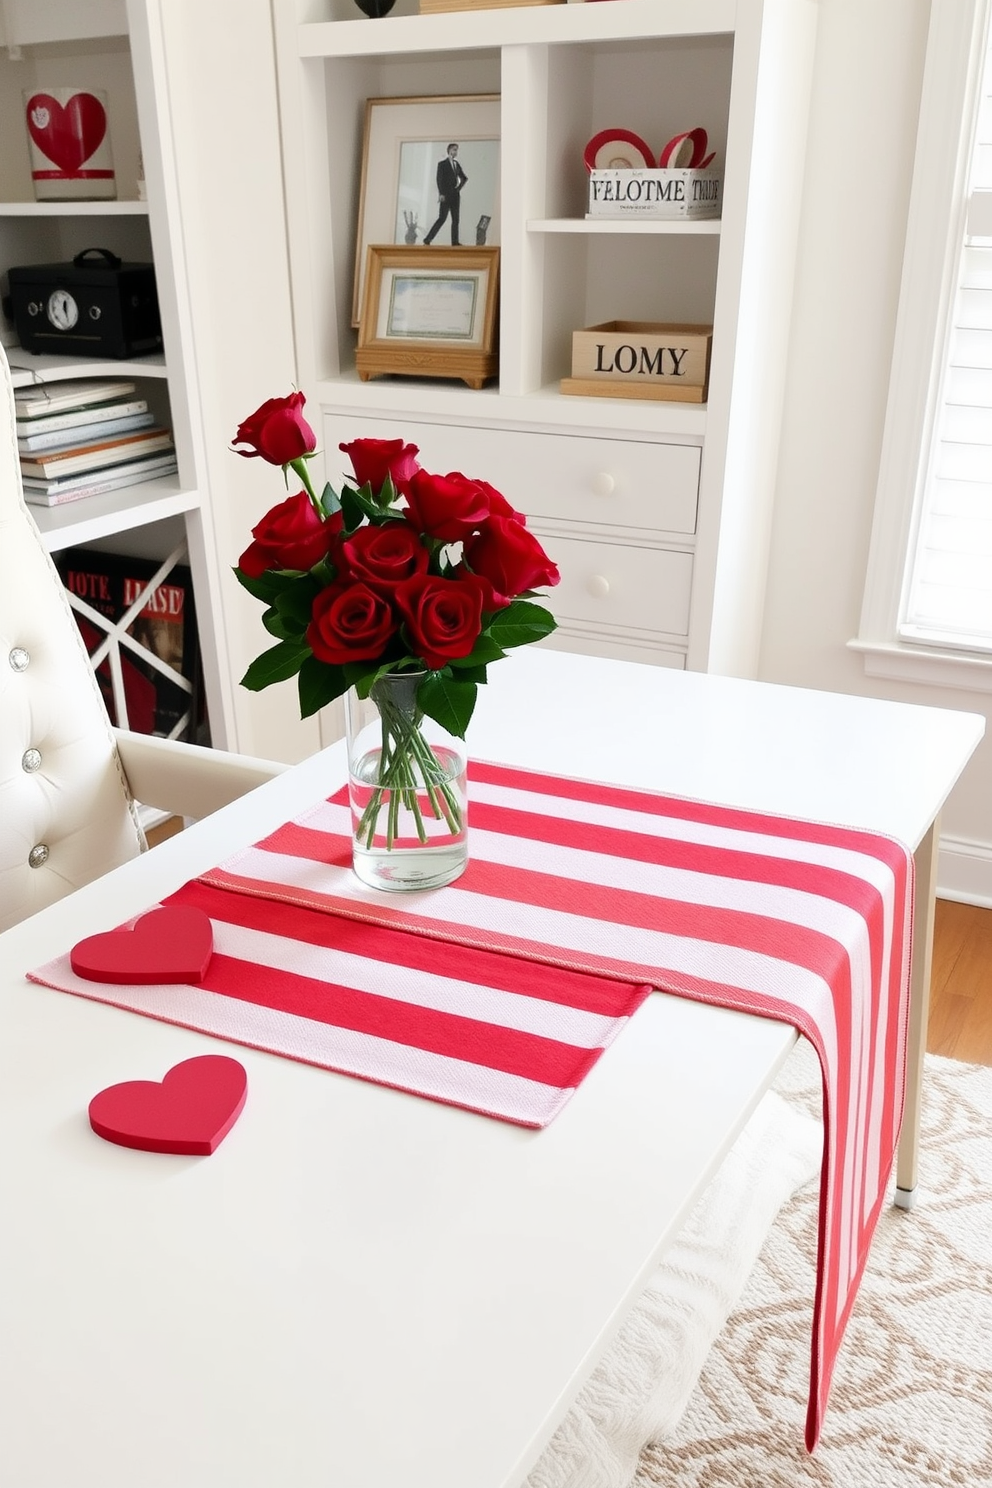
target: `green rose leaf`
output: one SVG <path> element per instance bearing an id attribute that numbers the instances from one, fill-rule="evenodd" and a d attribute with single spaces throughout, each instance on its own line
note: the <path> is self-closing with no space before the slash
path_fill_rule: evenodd
<path id="1" fill-rule="evenodd" d="M 345 487 L 341 493 L 341 508 L 344 519 L 344 528 L 346 532 L 352 532 L 360 526 L 364 518 L 365 513 L 356 493 L 351 488 Z"/>
<path id="2" fill-rule="evenodd" d="M 354 687 L 359 697 L 363 699 L 368 697 L 373 683 L 382 672 L 388 671 L 390 667 L 382 666 L 374 661 L 348 662 L 343 665 L 342 669 L 346 682 L 346 687 Z"/>
<path id="3" fill-rule="evenodd" d="M 275 608 L 287 634 L 302 638 L 311 620 L 313 602 L 320 590 L 320 583 L 308 576 L 293 586 L 283 591 L 275 600 Z"/>
<path id="4" fill-rule="evenodd" d="M 453 668 L 457 668 L 461 672 L 468 668 L 484 667 L 490 663 L 502 659 L 505 655 L 505 651 L 489 633 L 483 632 L 478 637 L 470 655 L 459 659 L 452 659 L 448 664 Z"/>
<path id="5" fill-rule="evenodd" d="M 262 615 L 262 623 L 267 632 L 281 640 L 300 640 L 300 632 L 296 627 L 288 626 L 276 607 L 271 607 Z"/>
<path id="6" fill-rule="evenodd" d="M 310 654 L 308 647 L 296 641 L 283 639 L 275 646 L 263 653 L 252 662 L 241 681 L 241 685 L 251 691 L 260 691 L 274 683 L 286 680 L 298 672 Z"/>
<path id="7" fill-rule="evenodd" d="M 233 572 L 239 583 L 255 598 L 267 605 L 272 605 L 279 595 L 296 584 L 300 576 L 298 571 L 276 570 L 268 570 L 258 577 L 248 577 L 238 568 L 234 568 Z"/>
<path id="8" fill-rule="evenodd" d="M 465 662 L 456 662 L 449 665 L 458 667 L 457 678 L 458 682 L 471 683 L 483 686 L 487 681 L 487 665 L 470 665 Z"/>
<path id="9" fill-rule="evenodd" d="M 347 691 L 349 684 L 344 674 L 344 668 L 320 662 L 315 656 L 308 655 L 299 670 L 298 687 L 301 718 L 307 718 Z"/>
<path id="10" fill-rule="evenodd" d="M 528 601 L 514 600 L 509 606 L 497 612 L 488 628 L 489 635 L 497 644 L 505 649 L 537 641 L 552 633 L 557 627 L 557 622 L 548 610 Z"/>
<path id="11" fill-rule="evenodd" d="M 324 513 L 328 516 L 332 516 L 341 510 L 341 500 L 328 481 L 324 487 L 320 500 L 320 505 Z"/>
<path id="12" fill-rule="evenodd" d="M 366 483 L 359 491 L 347 486 L 342 489 L 340 501 L 344 520 L 345 532 L 350 533 L 356 530 L 366 518 L 370 519 L 380 515 L 379 509 L 372 495 L 370 486 Z"/>
<path id="13" fill-rule="evenodd" d="M 464 739 L 475 705 L 477 693 L 477 683 L 453 678 L 443 673 L 430 673 L 418 687 L 417 700 L 424 714 L 432 718 L 455 737 Z"/>
<path id="14" fill-rule="evenodd" d="M 379 509 L 384 511 L 395 504 L 397 497 L 397 493 L 391 476 L 387 470 L 383 485 L 379 493 L 376 504 Z"/>
<path id="15" fill-rule="evenodd" d="M 309 577 L 315 586 L 314 594 L 321 589 L 326 587 L 333 582 L 337 576 L 337 571 L 329 559 L 323 559 L 309 571 Z"/>

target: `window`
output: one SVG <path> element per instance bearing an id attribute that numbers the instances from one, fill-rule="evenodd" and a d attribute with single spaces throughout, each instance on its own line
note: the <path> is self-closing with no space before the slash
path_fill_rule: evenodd
<path id="1" fill-rule="evenodd" d="M 992 50 L 987 45 L 968 189 L 964 241 L 958 264 L 957 281 L 945 352 L 936 421 L 924 485 L 919 528 L 910 565 L 906 613 L 898 631 L 903 638 L 992 652 Z"/>
<path id="2" fill-rule="evenodd" d="M 864 606 L 858 641 L 868 672 L 992 691 L 992 49 L 989 32 L 990 0 L 933 0 L 894 357 Z"/>

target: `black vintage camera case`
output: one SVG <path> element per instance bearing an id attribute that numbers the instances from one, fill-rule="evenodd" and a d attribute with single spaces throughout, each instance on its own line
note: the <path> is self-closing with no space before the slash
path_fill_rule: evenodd
<path id="1" fill-rule="evenodd" d="M 76 255 L 71 263 L 30 265 L 10 268 L 8 274 L 13 317 L 20 344 L 28 352 L 121 359 L 160 351 L 163 343 L 153 264 L 124 262 L 107 250 L 90 248 Z"/>

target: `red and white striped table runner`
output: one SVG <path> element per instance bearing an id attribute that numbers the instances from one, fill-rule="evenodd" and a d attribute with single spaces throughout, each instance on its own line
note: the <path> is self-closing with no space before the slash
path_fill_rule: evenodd
<path id="1" fill-rule="evenodd" d="M 471 862 L 463 877 L 445 889 L 393 897 L 364 888 L 351 872 L 350 818 L 344 790 L 185 888 L 168 902 L 201 904 L 214 921 L 215 954 L 202 987 L 116 988 L 78 981 L 64 958 L 33 974 L 39 981 L 222 1036 L 536 1127 L 551 1120 L 651 987 L 789 1022 L 811 1040 L 820 1057 L 824 1079 L 825 1140 L 807 1446 L 818 1440 L 835 1360 L 891 1172 L 903 1107 L 913 866 L 908 849 L 884 836 L 476 763 L 471 768 Z"/>

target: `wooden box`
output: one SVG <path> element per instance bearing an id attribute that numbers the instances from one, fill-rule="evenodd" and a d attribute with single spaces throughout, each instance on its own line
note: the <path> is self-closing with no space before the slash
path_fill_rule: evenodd
<path id="1" fill-rule="evenodd" d="M 561 380 L 561 393 L 586 396 L 605 396 L 703 403 L 707 392 L 713 326 L 617 320 L 573 332 L 572 376 Z"/>
<path id="2" fill-rule="evenodd" d="M 561 4 L 564 0 L 420 0 L 420 13 L 424 14 L 472 10 L 540 5 Z"/>

